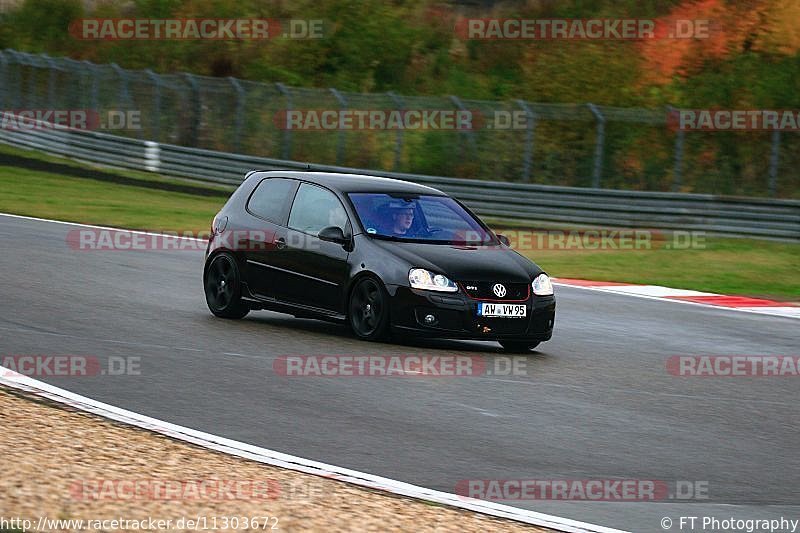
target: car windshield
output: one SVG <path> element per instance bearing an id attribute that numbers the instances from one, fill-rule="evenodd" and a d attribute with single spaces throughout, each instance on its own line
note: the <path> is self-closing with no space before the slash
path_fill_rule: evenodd
<path id="1" fill-rule="evenodd" d="M 435 243 L 481 245 L 494 243 L 494 236 L 457 202 L 450 197 L 430 195 L 418 195 L 403 193 L 392 194 L 380 193 L 350 193 L 349 196 L 366 233 L 374 237 L 396 240 Z"/>

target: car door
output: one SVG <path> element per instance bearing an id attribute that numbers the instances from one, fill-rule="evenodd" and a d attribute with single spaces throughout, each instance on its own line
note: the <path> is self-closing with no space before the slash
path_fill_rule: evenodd
<path id="1" fill-rule="evenodd" d="M 341 244 L 319 240 L 317 235 L 324 227 L 339 226 L 345 235 L 351 235 L 352 229 L 345 210 L 340 200 L 333 192 L 320 186 L 303 182 L 297 191 L 288 218 L 285 248 L 275 251 L 274 265 L 284 272 L 284 282 L 275 287 L 276 297 L 280 300 L 343 313 L 342 299 L 344 287 L 348 274 L 348 250 Z"/>
<path id="2" fill-rule="evenodd" d="M 274 288 L 286 282 L 287 273 L 275 267 L 276 255 L 285 246 L 287 229 L 285 225 L 293 196 L 299 184 L 298 181 L 286 178 L 266 178 L 258 184 L 248 199 L 246 206 L 247 216 L 247 227 L 237 236 L 237 248 L 243 251 L 247 264 L 245 276 L 252 293 L 259 297 L 273 298 L 276 294 Z"/>

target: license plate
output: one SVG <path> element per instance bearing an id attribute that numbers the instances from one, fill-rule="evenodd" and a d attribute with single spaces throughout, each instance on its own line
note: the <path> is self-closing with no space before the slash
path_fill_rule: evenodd
<path id="1" fill-rule="evenodd" d="M 506 304 L 484 303 L 478 303 L 478 316 L 491 317 L 523 318 L 526 317 L 527 308 L 525 304 Z"/>

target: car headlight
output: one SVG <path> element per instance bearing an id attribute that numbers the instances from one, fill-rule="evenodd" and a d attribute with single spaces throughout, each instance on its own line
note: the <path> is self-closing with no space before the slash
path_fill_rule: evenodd
<path id="1" fill-rule="evenodd" d="M 412 288 L 436 291 L 451 292 L 455 292 L 459 289 L 456 284 L 444 275 L 436 274 L 425 269 L 418 268 L 410 269 L 409 276 L 409 282 Z"/>
<path id="2" fill-rule="evenodd" d="M 532 287 L 534 295 L 542 296 L 553 295 L 554 291 L 553 286 L 549 277 L 547 274 L 542 273 L 535 278 L 532 283 Z"/>

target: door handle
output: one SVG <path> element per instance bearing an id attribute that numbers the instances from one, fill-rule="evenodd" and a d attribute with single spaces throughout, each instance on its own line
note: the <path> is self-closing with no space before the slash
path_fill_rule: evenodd
<path id="1" fill-rule="evenodd" d="M 281 249 L 285 248 L 286 246 L 286 240 L 282 237 L 275 239 L 273 243 L 275 244 L 276 248 Z"/>

